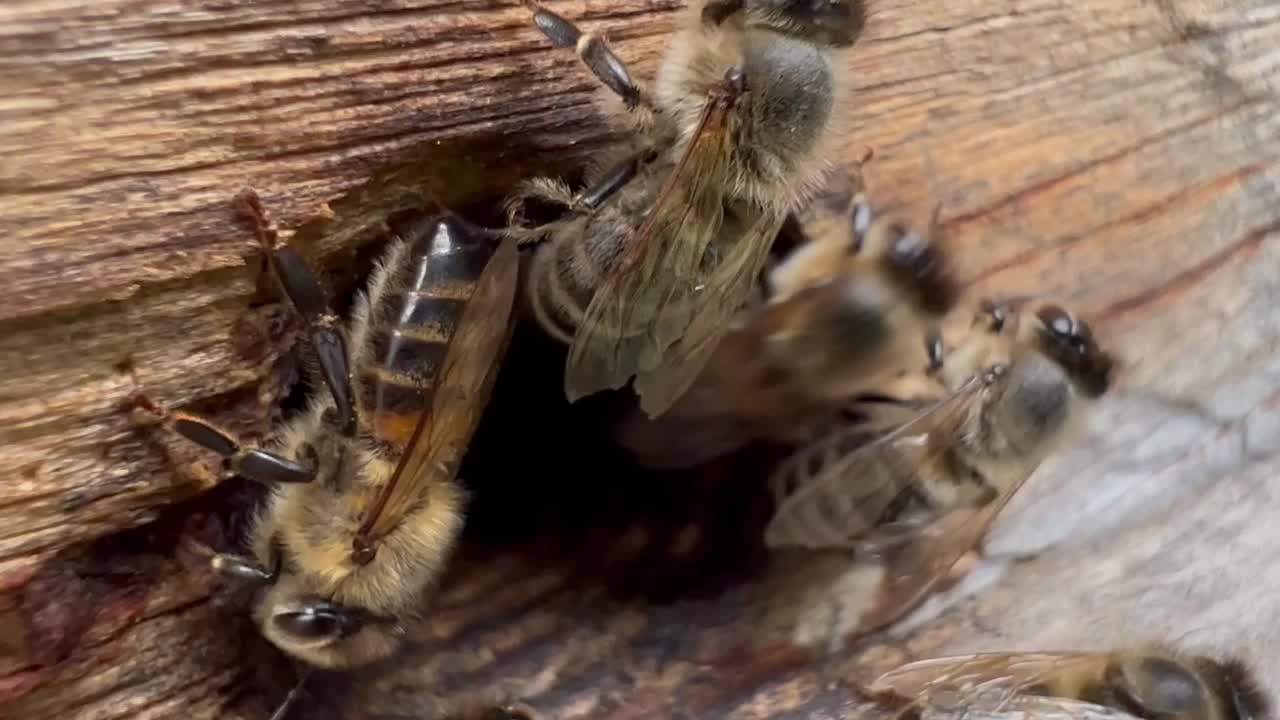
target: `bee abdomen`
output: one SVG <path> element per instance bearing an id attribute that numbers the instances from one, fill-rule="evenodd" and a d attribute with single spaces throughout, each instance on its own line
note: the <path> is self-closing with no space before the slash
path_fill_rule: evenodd
<path id="1" fill-rule="evenodd" d="M 530 271 L 527 302 L 538 324 L 547 333 L 567 345 L 581 323 L 591 297 L 592 289 L 565 276 L 561 273 L 560 253 L 553 247 L 540 252 L 534 259 Z"/>
<path id="2" fill-rule="evenodd" d="M 567 344 L 581 324 L 595 292 L 603 283 L 614 263 L 617 253 L 601 252 L 600 244 L 609 244 L 602 236 L 590 236 L 579 234 L 570 234 L 539 251 L 532 264 L 529 303 L 535 318 L 544 331 Z"/>
<path id="3" fill-rule="evenodd" d="M 373 436 L 400 446 L 408 442 L 418 418 L 430 407 L 437 378 L 454 335 L 490 253 L 460 224 L 451 218 L 412 220 L 396 231 L 411 244 L 401 267 L 387 269 L 396 276 L 389 286 L 396 289 L 370 299 L 374 321 L 367 337 L 366 363 L 356 369 L 360 380 L 363 416 L 370 418 Z"/>

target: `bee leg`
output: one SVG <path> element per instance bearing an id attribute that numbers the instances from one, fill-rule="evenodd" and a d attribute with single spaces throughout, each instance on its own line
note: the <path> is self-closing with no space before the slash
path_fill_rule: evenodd
<path id="1" fill-rule="evenodd" d="M 573 47 L 579 57 L 595 77 L 623 101 L 630 111 L 642 106 L 651 111 L 657 111 L 649 95 L 631 77 L 624 62 L 614 54 L 603 38 L 591 33 L 584 33 L 571 21 L 543 7 L 538 2 L 526 2 L 534 11 L 534 24 L 556 47 L 563 48 Z"/>
<path id="2" fill-rule="evenodd" d="M 273 452 L 257 448 L 246 448 L 231 434 L 196 416 L 183 413 L 170 413 L 144 396 L 136 396 L 133 402 L 146 411 L 161 418 L 166 428 L 190 441 L 222 456 L 227 467 L 236 474 L 264 484 L 310 482 L 315 478 L 315 461 L 308 466 Z"/>
<path id="3" fill-rule="evenodd" d="M 598 208 L 606 201 L 633 180 L 641 167 L 656 159 L 657 153 L 651 149 L 643 149 L 626 158 L 613 167 L 591 186 L 580 191 L 574 195 L 569 211 L 577 213 L 588 213 Z"/>
<path id="4" fill-rule="evenodd" d="M 255 583 L 272 583 L 275 579 L 275 573 L 265 569 L 244 558 L 232 555 L 222 554 L 215 554 L 210 559 L 210 566 L 217 572 L 237 579 Z"/>
<path id="5" fill-rule="evenodd" d="M 283 553 L 280 544 L 273 542 L 269 558 L 270 564 L 269 568 L 264 568 L 250 559 L 234 555 L 219 553 L 213 553 L 209 549 L 201 547 L 201 551 L 208 554 L 210 567 L 216 572 L 244 581 L 255 583 L 274 583 L 280 573 L 283 566 Z"/>
<path id="6" fill-rule="evenodd" d="M 333 422 L 340 432 L 349 437 L 355 435 L 356 423 L 349 358 L 345 337 L 339 325 L 339 319 L 329 308 L 325 292 L 314 274 L 300 255 L 286 245 L 277 245 L 277 230 L 267 217 L 260 201 L 255 192 L 248 190 L 237 197 L 242 208 L 254 223 L 256 236 L 269 258 L 272 271 L 292 304 L 307 325 L 309 338 L 316 353 L 324 381 L 329 388 L 335 404 Z"/>
<path id="7" fill-rule="evenodd" d="M 174 415 L 170 422 L 171 430 L 191 441 L 223 456 L 229 469 L 237 475 L 265 484 L 280 483 L 303 483 L 312 481 L 315 476 L 315 462 L 308 465 L 292 460 L 276 453 L 258 448 L 244 447 L 230 434 L 195 416 L 180 413 Z"/>
<path id="8" fill-rule="evenodd" d="M 593 184 L 575 193 L 563 182 L 547 178 L 536 178 L 525 183 L 521 189 L 507 201 L 508 222 L 514 227 L 522 227 L 524 204 L 531 199 L 561 207 L 568 215 L 584 215 L 593 212 L 634 179 L 640 168 L 657 158 L 657 153 L 650 148 L 632 154 L 611 168 Z M 542 225 L 524 229 L 525 233 L 535 236 L 528 240 L 523 240 L 522 244 L 532 244 L 543 237 L 535 231 Z M 565 220 L 561 217 L 550 224 L 555 224 Z"/>

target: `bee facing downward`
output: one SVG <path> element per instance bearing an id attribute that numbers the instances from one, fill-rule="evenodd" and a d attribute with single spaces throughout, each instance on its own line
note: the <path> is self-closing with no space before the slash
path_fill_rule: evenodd
<path id="1" fill-rule="evenodd" d="M 1086 704 L 1113 709 L 1147 720 L 1268 720 L 1271 706 L 1249 667 L 1243 661 L 1177 653 L 1163 647 L 1151 646 L 1099 652 L 1031 653 L 994 653 L 937 658 L 910 663 L 880 676 L 866 692 L 874 698 L 894 704 L 934 704 L 960 705 L 967 709 L 998 707 L 1033 715 L 1066 713 L 1070 718 L 1091 715 Z"/>
<path id="2" fill-rule="evenodd" d="M 859 394 L 897 395 L 912 390 L 936 393 L 942 389 L 924 377 L 927 369 L 941 362 L 940 322 L 959 295 L 941 246 L 929 236 L 912 230 L 891 216 L 877 215 L 863 193 L 857 193 L 848 173 L 833 173 L 820 197 L 795 213 L 801 244 L 784 257 L 765 279 L 767 300 L 743 310 L 689 390 L 662 416 L 653 420 L 636 414 L 623 420 L 618 439 L 644 464 L 655 467 L 694 466 L 760 438 L 802 445 L 813 426 L 821 426 Z"/>
<path id="3" fill-rule="evenodd" d="M 650 416 L 661 415 L 692 384 L 749 292 L 788 210 L 805 197 L 820 179 L 832 126 L 838 121 L 846 81 L 831 51 L 853 44 L 863 25 L 863 7 L 853 0 L 799 3 L 788 0 L 704 0 L 692 4 L 664 59 L 653 88 L 636 82 L 600 37 L 583 33 L 567 20 L 533 2 L 535 25 L 559 47 L 574 47 L 585 65 L 613 93 L 609 100 L 616 122 L 635 133 L 633 145 L 588 173 L 588 186 L 577 194 L 560 181 L 536 178 L 510 200 L 511 234 L 524 240 L 549 240 L 535 255 L 529 277 L 532 313 L 550 334 L 570 343 L 564 383 L 569 400 L 624 384 L 633 376 L 642 409 Z M 559 206 L 567 211 L 562 219 L 534 228 L 523 227 L 521 209 L 529 198 Z"/>
<path id="4" fill-rule="evenodd" d="M 320 668 L 348 668 L 388 657 L 401 645 L 404 620 L 414 617 L 452 550 L 461 526 L 464 496 L 453 477 L 490 392 L 509 335 L 519 259 L 513 242 L 499 243 L 453 216 L 404 215 L 387 221 L 394 238 L 357 304 L 346 333 L 328 308 L 323 290 L 300 256 L 286 246 L 276 247 L 276 235 L 255 195 L 243 197 L 281 287 L 305 322 L 325 392 L 316 393 L 305 412 L 285 428 L 271 449 L 245 447 L 227 433 L 192 415 L 165 414 L 167 427 L 222 456 L 237 474 L 268 484 L 273 490 L 250 532 L 251 558 L 216 555 L 211 564 L 218 570 L 260 585 L 252 613 L 266 638 L 290 655 Z"/>
<path id="5" fill-rule="evenodd" d="M 946 355 L 937 373 L 950 393 L 923 412 L 910 411 L 905 421 L 850 422 L 800 450 L 781 464 L 770 479 L 778 507 L 766 530 L 765 543 L 773 547 L 846 548 L 871 553 L 882 560 L 887 570 L 877 604 L 860 619 L 858 635 L 885 627 L 915 608 L 948 574 L 959 559 L 977 546 L 996 516 L 1039 465 L 1061 443 L 1089 405 L 1106 392 L 1111 383 L 1112 357 L 1096 343 L 1089 325 L 1055 303 L 986 303 L 965 338 Z M 872 419 L 899 408 L 876 403 L 865 412 Z"/>

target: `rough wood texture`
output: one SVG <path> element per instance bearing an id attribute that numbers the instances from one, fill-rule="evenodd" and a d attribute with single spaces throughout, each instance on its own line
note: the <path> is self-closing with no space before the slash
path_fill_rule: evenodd
<path id="1" fill-rule="evenodd" d="M 258 255 L 228 201 L 241 186 L 254 185 L 286 228 L 333 207 L 339 219 L 299 234 L 313 260 L 346 269 L 374 205 L 410 203 L 417 183 L 446 201 L 468 201 L 596 146 L 605 136 L 590 103 L 595 87 L 569 54 L 548 49 L 517 2 L 102 2 L 89 5 L 13 0 L 0 9 L 0 273 L 9 301 L 0 308 L 0 499 L 5 519 L 0 548 L 0 717 L 261 717 L 264 706 L 239 691 L 257 667 L 239 669 L 255 643 L 237 618 L 214 606 L 199 566 L 156 552 L 155 532 L 84 545 L 142 524 L 215 483 L 214 468 L 188 465 L 197 456 L 132 428 L 123 401 L 140 388 L 167 404 L 208 409 L 252 438 L 270 428 L 273 403 L 291 375 L 288 316 L 262 292 Z M 992 547 L 1013 552 L 1055 546 L 904 646 L 910 651 L 1086 646 L 1188 634 L 1189 642 L 1247 652 L 1271 678 L 1280 677 L 1274 514 L 1280 366 L 1276 361 L 1280 202 L 1280 10 L 1264 0 L 1137 0 L 946 2 L 880 0 L 849 62 L 857 81 L 845 159 L 876 149 L 867 173 L 873 197 L 924 216 L 938 200 L 962 271 L 976 289 L 1055 291 L 1098 315 L 1127 358 L 1125 383 L 1081 445 L 1044 470 L 1006 516 Z M 558 716 L 708 715 L 817 717 L 839 712 L 848 694 L 826 683 L 903 650 L 841 653 L 819 673 L 798 652 L 738 636 L 774 604 L 801 603 L 800 581 L 746 584 L 724 596 L 656 607 L 555 590 L 558 575 L 512 558 L 462 565 L 417 662 L 396 668 L 348 704 L 369 714 L 431 711 L 435 695 L 461 694 L 495 682 Z M 550 3 L 608 36 L 642 74 L 653 68 L 679 2 L 620 1 Z M 503 588 L 514 572 L 547 579 Z M 373 177 L 372 189 L 338 201 Z"/>

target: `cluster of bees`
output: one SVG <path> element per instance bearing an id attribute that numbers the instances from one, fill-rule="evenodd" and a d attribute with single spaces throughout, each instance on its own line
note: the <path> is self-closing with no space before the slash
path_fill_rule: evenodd
<path id="1" fill-rule="evenodd" d="M 389 245 L 345 326 L 331 311 L 323 288 L 298 254 L 282 243 L 255 196 L 242 196 L 279 284 L 305 324 L 320 390 L 268 447 L 249 447 L 201 418 L 153 407 L 171 430 L 226 458 L 229 468 L 272 489 L 247 537 L 249 556 L 214 555 L 212 566 L 258 588 L 252 614 L 267 640 L 310 668 L 351 669 L 395 655 L 457 543 L 467 501 L 454 476 L 485 406 L 520 309 L 568 347 L 563 386 L 570 400 L 632 383 L 636 407 L 617 429 L 617 439 L 642 464 L 657 468 L 695 466 L 762 439 L 791 448 L 769 479 L 777 504 L 764 541 L 769 547 L 843 548 L 885 564 L 883 587 L 855 633 L 882 630 L 919 605 L 979 543 L 1001 508 L 1113 383 L 1113 360 L 1087 322 L 1059 303 L 1030 297 L 983 299 L 959 338 L 944 338 L 942 327 L 961 302 L 934 224 L 923 233 L 875 210 L 855 183 L 842 184 L 826 165 L 847 83 L 839 57 L 863 30 L 863 7 L 843 0 L 702 0 L 690 8 L 652 84 L 636 81 L 602 38 L 531 2 L 533 24 L 557 47 L 571 48 L 604 87 L 607 115 L 630 139 L 587 170 L 581 189 L 550 177 L 527 181 L 510 200 L 506 227 L 485 229 L 447 212 L 388 221 Z M 879 702 L 929 709 L 948 701 L 1038 712 L 1125 713 L 1151 719 L 1256 720 L 1266 713 L 1265 699 L 1243 664 L 1152 647 L 1093 653 L 1005 653 L 917 661 L 890 672 L 865 690 Z M 557 218 L 538 225 L 525 217 L 530 200 L 559 208 Z M 485 717 L 524 717 L 531 711 L 514 708 L 485 710 Z"/>

